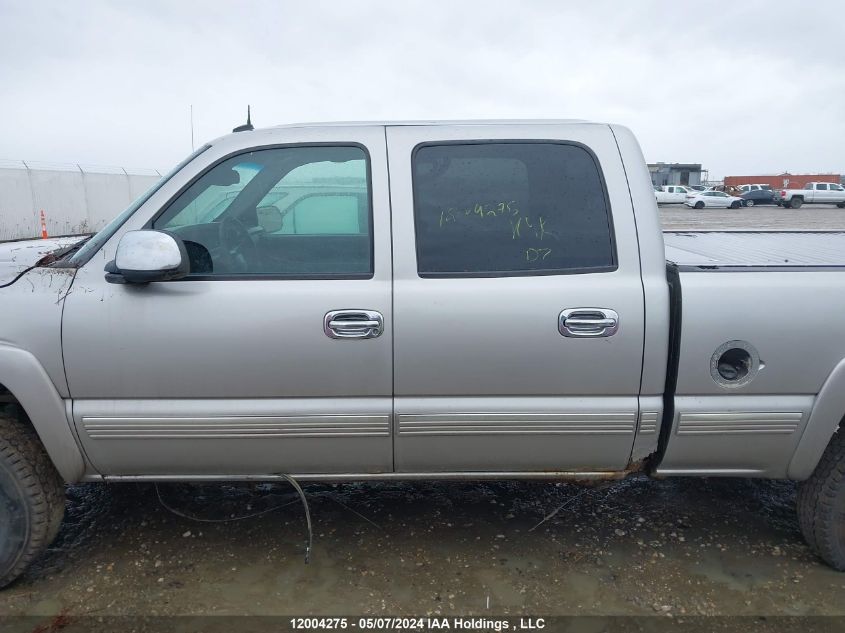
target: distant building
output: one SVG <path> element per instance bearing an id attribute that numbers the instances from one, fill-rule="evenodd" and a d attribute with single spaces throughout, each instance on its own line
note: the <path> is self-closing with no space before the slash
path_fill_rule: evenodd
<path id="1" fill-rule="evenodd" d="M 725 176 L 724 183 L 726 187 L 735 187 L 744 184 L 768 184 L 772 189 L 793 188 L 801 189 L 809 182 L 833 182 L 837 183 L 841 182 L 841 175 L 837 174 L 791 174 L 787 172 L 778 175 L 754 176 Z"/>
<path id="2" fill-rule="evenodd" d="M 648 165 L 653 185 L 657 186 L 672 185 L 698 185 L 702 184 L 706 171 L 702 170 L 702 164 L 670 163 L 659 163 Z"/>

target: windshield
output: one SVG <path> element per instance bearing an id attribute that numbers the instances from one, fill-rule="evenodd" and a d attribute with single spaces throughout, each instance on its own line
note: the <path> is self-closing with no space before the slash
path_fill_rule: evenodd
<path id="1" fill-rule="evenodd" d="M 84 265 L 104 243 L 110 239 L 115 233 L 132 215 L 142 205 L 181 169 L 202 153 L 212 146 L 207 143 L 175 166 L 171 171 L 166 174 L 148 190 L 138 198 L 126 209 L 116 217 L 97 233 L 85 242 L 83 246 L 68 260 L 71 265 L 78 266 Z"/>

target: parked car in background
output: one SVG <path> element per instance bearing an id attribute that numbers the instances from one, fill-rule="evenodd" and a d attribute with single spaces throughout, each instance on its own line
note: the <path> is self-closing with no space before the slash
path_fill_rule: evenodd
<path id="1" fill-rule="evenodd" d="M 655 194 L 656 200 L 658 204 L 664 204 L 675 203 L 677 204 L 684 203 L 687 195 L 694 192 L 684 186 L 674 185 L 665 185 L 656 189 Z"/>
<path id="2" fill-rule="evenodd" d="M 798 208 L 806 203 L 815 204 L 835 204 L 840 208 L 845 208 L 845 189 L 840 184 L 835 183 L 811 182 L 806 184 L 803 189 L 785 189 L 780 191 L 780 200 L 785 207 Z"/>
<path id="3" fill-rule="evenodd" d="M 767 184 L 744 184 L 736 187 L 739 191 L 746 192 L 764 190 L 772 190 L 771 186 Z"/>
<path id="4" fill-rule="evenodd" d="M 759 205 L 773 205 L 780 206 L 780 198 L 773 190 L 767 189 L 758 189 L 747 191 L 739 196 L 742 200 L 742 205 L 749 207 Z"/>
<path id="5" fill-rule="evenodd" d="M 693 192 L 687 195 L 684 202 L 686 205 L 698 209 L 707 207 L 720 208 L 739 208 L 743 203 L 742 198 L 718 191 L 707 191 L 703 192 Z"/>
<path id="6" fill-rule="evenodd" d="M 704 191 L 710 190 L 711 188 L 704 185 L 686 185 L 687 189 L 689 189 L 693 191 L 703 192 Z"/>

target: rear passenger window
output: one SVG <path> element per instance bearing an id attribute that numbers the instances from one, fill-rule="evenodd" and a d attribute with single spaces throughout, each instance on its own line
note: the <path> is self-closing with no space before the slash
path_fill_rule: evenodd
<path id="1" fill-rule="evenodd" d="M 587 149 L 575 144 L 545 142 L 491 142 L 460 144 L 429 144 L 418 146 L 413 157 L 413 175 L 418 272 L 421 277 L 456 276 L 500 276 L 614 271 L 616 264 L 607 193 L 596 159 Z"/>

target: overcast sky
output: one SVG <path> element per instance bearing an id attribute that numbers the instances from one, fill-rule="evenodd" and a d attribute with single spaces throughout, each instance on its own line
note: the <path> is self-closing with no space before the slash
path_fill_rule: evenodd
<path id="1" fill-rule="evenodd" d="M 578 118 L 621 123 L 634 129 L 650 162 L 701 162 L 713 176 L 845 170 L 845 17 L 840 0 L 799 4 L 777 0 L 753 2 L 605 1 L 359 1 L 175 2 L 34 1 L 0 0 L 0 158 L 166 169 L 191 151 L 189 107 L 193 103 L 196 143 L 227 133 L 245 118 L 245 105 L 251 103 L 256 127 L 301 121 L 442 118 Z"/>

